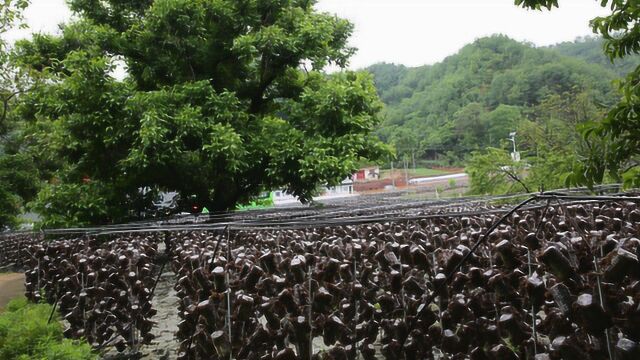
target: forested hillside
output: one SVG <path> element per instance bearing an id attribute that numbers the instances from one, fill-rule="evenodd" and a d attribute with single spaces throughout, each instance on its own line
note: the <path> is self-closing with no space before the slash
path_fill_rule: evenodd
<path id="1" fill-rule="evenodd" d="M 400 154 L 412 154 L 422 158 L 445 162 L 462 162 L 472 151 L 489 147 L 503 147 L 510 132 L 518 131 L 523 151 L 539 152 L 541 144 L 555 141 L 569 143 L 577 141 L 576 124 L 600 117 L 607 107 L 615 103 L 617 96 L 612 81 L 619 76 L 612 68 L 564 55 L 561 53 L 582 53 L 588 58 L 587 51 L 573 50 L 567 43 L 554 48 L 535 48 L 500 35 L 477 40 L 438 64 L 413 68 L 390 64 L 377 64 L 367 68 L 374 76 L 379 95 L 386 105 L 384 112 L 385 119 L 378 133 L 383 140 L 395 144 Z M 595 58 L 586 60 L 597 62 Z M 549 147 L 557 146 L 553 142 Z"/>
<path id="2" fill-rule="evenodd" d="M 563 55 L 569 56 L 584 60 L 589 63 L 599 64 L 617 73 L 618 75 L 623 76 L 634 70 L 640 63 L 640 56 L 629 56 L 622 59 L 616 59 L 613 63 L 603 51 L 604 42 L 603 38 L 587 36 L 589 37 L 581 37 L 572 42 L 564 42 L 549 47 L 549 49 L 556 51 Z"/>

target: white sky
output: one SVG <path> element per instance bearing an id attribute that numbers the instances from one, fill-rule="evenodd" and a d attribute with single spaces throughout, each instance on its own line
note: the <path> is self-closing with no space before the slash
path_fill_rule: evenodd
<path id="1" fill-rule="evenodd" d="M 477 38 L 497 33 L 505 34 L 517 40 L 525 40 L 541 46 L 574 39 L 579 36 L 592 34 L 588 24 L 593 17 L 606 14 L 608 10 L 600 7 L 598 0 L 560 0 L 560 8 L 549 12 L 526 11 L 515 6 L 513 0 L 320 0 L 316 8 L 351 20 L 355 25 L 355 32 L 351 40 L 352 45 L 360 49 L 352 59 L 351 68 L 360 68 L 382 61 L 415 66 L 434 63 L 442 60 Z M 71 14 L 63 0 L 32 0 L 32 4 L 25 14 L 31 31 L 55 32 L 59 23 L 69 20 Z M 6 36 L 11 40 L 27 36 L 28 32 L 14 31 Z"/>

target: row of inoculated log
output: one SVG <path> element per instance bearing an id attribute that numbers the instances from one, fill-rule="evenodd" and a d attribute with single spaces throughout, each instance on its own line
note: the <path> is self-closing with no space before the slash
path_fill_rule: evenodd
<path id="1" fill-rule="evenodd" d="M 24 250 L 29 248 L 29 246 L 42 243 L 42 236 L 37 234 L 25 233 L 20 233 L 18 234 L 0 234 L 0 268 L 8 267 L 17 270 L 21 269 L 23 266 L 23 255 Z"/>
<path id="2" fill-rule="evenodd" d="M 103 242 L 93 239 L 79 239 L 55 241 L 44 244 L 31 246 L 27 251 L 26 261 L 30 269 L 26 273 L 26 295 L 28 299 L 37 302 L 43 300 L 56 305 L 69 326 L 65 332 L 66 336 L 72 338 L 84 338 L 97 349 L 111 344 L 123 352 L 126 348 L 135 349 L 141 345 L 149 343 L 154 337 L 151 331 L 154 324 L 151 319 L 156 312 L 151 305 L 152 290 L 154 286 L 155 272 L 154 260 L 158 247 L 152 239 L 129 236 Z"/>

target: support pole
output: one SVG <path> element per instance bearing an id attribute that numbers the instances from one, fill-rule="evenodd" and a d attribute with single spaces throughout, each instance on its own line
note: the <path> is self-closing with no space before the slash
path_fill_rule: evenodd
<path id="1" fill-rule="evenodd" d="M 309 300 L 308 319 L 310 332 L 309 333 L 309 359 L 312 360 L 314 352 L 313 349 L 313 333 L 312 310 L 313 299 L 312 286 L 312 268 L 310 264 L 308 267 L 308 289 L 309 295 L 308 293 Z"/>
<path id="2" fill-rule="evenodd" d="M 534 348 L 534 356 L 538 354 L 537 349 L 537 335 L 536 322 L 535 303 L 534 305 L 532 301 L 531 307 L 532 327 L 533 344 Z M 532 274 L 532 262 L 531 264 L 532 259 L 530 250 L 527 247 L 528 266 L 529 278 L 531 278 Z"/>
<path id="3" fill-rule="evenodd" d="M 358 309 L 358 299 L 354 298 L 354 308 L 355 312 L 354 319 L 354 324 L 353 335 L 354 333 L 353 346 L 356 360 L 358 358 L 357 343 L 357 327 L 359 318 Z M 352 290 L 353 295 L 355 291 L 355 285 L 358 278 L 357 275 L 357 260 L 355 256 L 353 256 L 354 269 L 353 278 L 354 276 Z"/>
<path id="4" fill-rule="evenodd" d="M 601 284 L 600 271 L 599 269 L 597 255 L 594 255 L 593 259 L 594 263 L 594 269 L 596 274 L 599 302 L 604 311 L 604 302 Z M 605 334 L 605 338 L 607 343 L 607 348 L 609 360 L 613 360 L 613 353 L 612 353 L 610 337 L 608 328 L 604 330 Z M 600 256 L 604 256 L 602 247 L 600 247 Z"/>
<path id="5" fill-rule="evenodd" d="M 391 161 L 391 174 L 392 182 L 392 186 L 395 190 L 396 184 L 395 184 L 394 167 L 394 163 L 395 162 Z"/>
<path id="6" fill-rule="evenodd" d="M 227 317 L 226 315 L 227 323 L 229 340 L 230 350 L 230 359 L 233 359 L 233 345 L 232 338 L 231 315 L 231 296 L 230 294 L 231 292 L 229 276 L 228 270 L 226 274 L 225 273 L 225 277 L 227 288 Z"/>

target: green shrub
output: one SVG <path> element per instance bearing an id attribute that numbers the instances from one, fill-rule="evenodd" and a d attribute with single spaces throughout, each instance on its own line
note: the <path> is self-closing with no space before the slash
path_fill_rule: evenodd
<path id="1" fill-rule="evenodd" d="M 24 297 L 20 297 L 12 300 L 7 304 L 6 309 L 7 312 L 15 312 L 21 309 L 26 307 L 28 304 L 28 300 Z"/>
<path id="2" fill-rule="evenodd" d="M 89 345 L 85 343 L 80 343 L 72 341 L 68 339 L 63 339 L 61 342 L 50 344 L 45 348 L 41 348 L 40 359 L 45 360 L 67 360 L 71 359 L 76 360 L 81 360 L 96 359 L 97 357 L 93 354 Z"/>
<path id="3" fill-rule="evenodd" d="M 63 338 L 63 328 L 57 317 L 50 324 L 46 324 L 52 308 L 49 304 L 28 304 L 25 298 L 12 300 L 8 305 L 5 312 L 0 315 L 0 360 L 82 360 L 97 359 L 88 344 Z"/>

